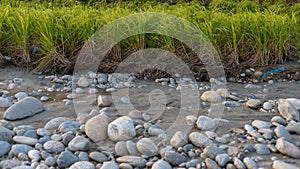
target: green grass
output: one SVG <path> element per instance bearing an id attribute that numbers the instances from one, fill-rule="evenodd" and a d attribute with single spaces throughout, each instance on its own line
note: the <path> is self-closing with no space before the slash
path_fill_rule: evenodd
<path id="1" fill-rule="evenodd" d="M 239 2 L 223 0 L 213 0 L 208 7 L 202 6 L 198 1 L 186 2 L 181 2 L 176 5 L 169 5 L 165 3 L 159 3 L 155 1 L 130 1 L 109 3 L 101 2 L 87 4 L 79 1 L 69 0 L 65 0 L 64 3 L 52 2 L 46 2 L 38 3 L 34 2 L 16 1 L 11 2 L 5 1 L 0 1 L 0 54 L 12 56 L 15 63 L 27 67 L 32 70 L 38 70 L 48 72 L 54 72 L 60 70 L 67 71 L 72 69 L 78 53 L 83 45 L 93 33 L 100 29 L 104 25 L 118 18 L 140 12 L 162 12 L 175 15 L 191 22 L 204 32 L 215 46 L 220 55 L 223 62 L 229 65 L 233 64 L 237 65 L 244 64 L 252 67 L 280 63 L 289 58 L 289 52 L 296 49 L 299 57 L 300 39 L 300 4 L 288 5 L 283 2 L 279 1 L 274 4 L 267 2 L 260 4 L 255 1 L 249 1 L 247 0 Z M 160 47 L 179 54 L 183 57 L 193 57 L 194 54 L 183 44 L 167 36 L 155 35 L 138 35 L 127 39 L 116 45 L 108 56 L 110 56 L 112 61 L 120 61 L 133 52 L 146 47 Z M 31 54 L 29 48 L 34 44 L 39 47 L 40 53 L 36 54 Z"/>

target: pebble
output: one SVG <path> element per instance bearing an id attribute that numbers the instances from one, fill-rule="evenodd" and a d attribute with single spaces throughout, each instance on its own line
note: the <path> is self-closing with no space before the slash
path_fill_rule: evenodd
<path id="1" fill-rule="evenodd" d="M 83 76 L 81 77 L 80 77 L 77 83 L 79 87 L 83 87 L 84 88 L 89 86 L 89 82 L 87 78 Z"/>
<path id="2" fill-rule="evenodd" d="M 99 169 L 119 169 L 119 167 L 117 163 L 113 161 L 108 161 L 110 162 L 104 162 L 102 167 Z"/>
<path id="3" fill-rule="evenodd" d="M 7 160 L 2 160 L 0 163 L 0 168 L 4 169 L 8 169 L 16 167 L 22 165 L 21 161 L 20 161 L 16 159 L 5 159 Z"/>
<path id="4" fill-rule="evenodd" d="M 298 110 L 300 109 L 300 100 L 295 98 L 289 98 L 285 99 L 287 101 L 291 104 Z"/>
<path id="5" fill-rule="evenodd" d="M 56 159 L 53 157 L 49 157 L 45 159 L 45 164 L 48 166 L 54 166 L 56 163 Z"/>
<path id="6" fill-rule="evenodd" d="M 235 101 L 224 101 L 222 104 L 227 107 L 240 107 L 240 103 Z"/>
<path id="7" fill-rule="evenodd" d="M 197 117 L 193 115 L 189 115 L 185 117 L 186 124 L 190 126 L 194 126 L 196 124 L 197 118 Z"/>
<path id="8" fill-rule="evenodd" d="M 280 138 L 282 137 L 286 140 L 290 142 L 292 141 L 292 137 L 288 131 L 287 131 L 285 127 L 279 125 L 279 126 L 276 127 L 274 131 L 277 137 Z"/>
<path id="9" fill-rule="evenodd" d="M 260 106 L 261 102 L 259 99 L 250 99 L 246 102 L 246 106 L 250 108 L 256 109 Z"/>
<path id="10" fill-rule="evenodd" d="M 37 139 L 24 136 L 14 136 L 13 139 L 16 143 L 31 145 L 31 146 L 35 145 L 38 141 Z"/>
<path id="11" fill-rule="evenodd" d="M 281 116 L 285 118 L 288 121 L 294 120 L 298 122 L 299 120 L 300 122 L 300 116 L 298 111 L 290 102 L 285 100 L 286 99 L 279 99 L 278 102 L 278 110 Z"/>
<path id="12" fill-rule="evenodd" d="M 215 159 L 219 166 L 221 167 L 225 167 L 230 160 L 230 156 L 227 154 L 218 154 Z"/>
<path id="13" fill-rule="evenodd" d="M 255 146 L 254 147 L 257 153 L 263 155 L 269 155 L 271 153 L 269 149 L 266 145 L 267 144 L 255 144 Z"/>
<path id="14" fill-rule="evenodd" d="M 266 129 L 270 129 L 271 125 L 271 123 L 265 121 L 259 120 L 255 120 L 250 124 L 253 126 L 259 129 L 263 129 L 262 128 Z"/>
<path id="15" fill-rule="evenodd" d="M 12 103 L 9 99 L 1 97 L 0 98 L 0 108 L 7 108 L 11 106 L 12 104 Z"/>
<path id="16" fill-rule="evenodd" d="M 64 151 L 65 147 L 66 146 L 62 145 L 64 144 L 58 141 L 50 140 L 51 141 L 47 141 L 43 146 L 43 147 L 47 152 L 52 153 L 59 153 L 63 151 Z"/>
<path id="17" fill-rule="evenodd" d="M 93 141 L 96 143 L 106 140 L 108 137 L 107 131 L 108 127 L 108 125 L 110 122 L 111 121 L 109 117 L 103 114 L 100 114 L 96 116 L 87 121 L 85 125 L 85 132 L 88 137 Z"/>
<path id="18" fill-rule="evenodd" d="M 10 83 L 7 87 L 8 90 L 12 90 L 16 88 L 17 87 L 15 83 Z"/>
<path id="19" fill-rule="evenodd" d="M 295 133 L 299 135 L 300 135 L 300 122 L 296 122 L 292 120 L 293 121 L 290 121 L 286 127 L 286 130 L 290 132 L 291 133 Z"/>
<path id="20" fill-rule="evenodd" d="M 154 156 L 158 154 L 158 148 L 152 140 L 148 138 L 144 138 L 140 139 L 137 143 L 136 146 L 139 152 L 144 155 L 150 157 Z"/>
<path id="21" fill-rule="evenodd" d="M 225 97 L 224 98 L 229 96 L 230 95 L 230 91 L 229 93 L 228 89 L 222 88 L 220 88 L 215 91 L 221 95 L 221 97 Z"/>
<path id="22" fill-rule="evenodd" d="M 89 157 L 93 160 L 97 162 L 102 163 L 108 160 L 108 159 L 103 153 L 97 152 L 91 152 L 89 155 Z"/>
<path id="23" fill-rule="evenodd" d="M 215 159 L 218 154 L 224 154 L 225 152 L 225 150 L 218 147 L 214 145 L 212 145 L 205 147 L 205 149 L 203 150 L 203 154 L 204 158 L 208 158 Z"/>
<path id="24" fill-rule="evenodd" d="M 273 107 L 273 105 L 269 102 L 264 102 L 263 107 L 265 110 L 271 110 Z"/>
<path id="25" fill-rule="evenodd" d="M 33 160 L 35 161 L 39 161 L 41 158 L 40 154 L 38 150 L 30 150 L 28 153 L 28 157 Z"/>
<path id="26" fill-rule="evenodd" d="M 0 153 L 0 158 L 8 153 L 11 147 L 11 146 L 8 142 L 4 141 L 0 141 L 0 148 L 1 146 Z"/>
<path id="27" fill-rule="evenodd" d="M 246 169 L 246 167 L 244 163 L 238 158 L 235 157 L 233 162 L 234 162 L 235 167 L 238 169 Z"/>
<path id="28" fill-rule="evenodd" d="M 128 140 L 133 138 L 134 136 L 135 138 L 136 132 L 134 126 L 133 120 L 130 117 L 126 116 L 122 116 L 124 117 L 120 117 L 113 121 L 108 125 L 108 129 L 107 130 L 108 136 L 111 140 L 115 141 Z"/>
<path id="29" fill-rule="evenodd" d="M 221 95 L 217 92 L 215 91 L 207 91 L 203 93 L 200 98 L 202 98 L 200 99 L 206 102 L 218 103 L 222 101 Z"/>
<path id="30" fill-rule="evenodd" d="M 126 144 L 126 142 L 124 141 L 120 141 L 116 143 L 115 147 L 115 151 L 117 155 L 122 156 L 129 155 L 130 154 L 127 149 Z"/>
<path id="31" fill-rule="evenodd" d="M 273 118 L 272 116 L 271 122 L 273 123 L 277 123 L 282 125 L 286 125 L 287 124 L 285 120 L 285 119 L 280 116 L 274 116 Z"/>
<path id="32" fill-rule="evenodd" d="M 10 143 L 14 142 L 13 141 L 13 137 L 15 134 L 14 132 L 4 127 L 0 126 L 0 141 L 6 141 Z"/>
<path id="33" fill-rule="evenodd" d="M 187 161 L 187 158 L 179 153 L 178 152 L 168 151 L 167 151 L 164 156 L 163 159 L 171 164 L 171 165 L 176 166 Z"/>
<path id="34" fill-rule="evenodd" d="M 15 99 L 16 97 L 18 101 L 19 101 L 25 98 L 26 97 L 28 97 L 28 94 L 24 92 L 19 92 L 15 94 Z"/>
<path id="35" fill-rule="evenodd" d="M 207 169 L 221 169 L 215 161 L 209 158 L 207 158 L 206 157 L 205 162 Z"/>
<path id="36" fill-rule="evenodd" d="M 97 101 L 99 107 L 108 107 L 112 105 L 113 101 L 111 97 L 109 96 L 103 95 L 99 95 Z"/>
<path id="37" fill-rule="evenodd" d="M 248 84 L 244 87 L 247 89 L 257 89 L 258 90 L 262 88 L 261 86 L 253 84 Z"/>
<path id="38" fill-rule="evenodd" d="M 257 169 L 258 167 L 255 161 L 253 160 L 249 157 L 245 157 L 243 161 L 244 163 L 247 168 L 248 169 Z"/>
<path id="39" fill-rule="evenodd" d="M 147 161 L 143 158 L 138 156 L 121 156 L 123 157 L 119 157 L 115 160 L 119 163 L 128 163 L 135 167 L 143 168 L 146 164 Z"/>
<path id="40" fill-rule="evenodd" d="M 82 161 L 89 161 L 89 154 L 85 152 L 81 151 L 83 152 L 81 152 L 78 154 L 78 158 Z"/>
<path id="41" fill-rule="evenodd" d="M 46 125 L 44 127 L 45 129 L 50 130 L 56 129 L 64 122 L 68 121 L 72 121 L 73 120 L 67 117 L 58 117 L 53 119 L 52 119 L 46 123 Z"/>
<path id="42" fill-rule="evenodd" d="M 128 152 L 129 152 L 130 155 L 134 155 L 135 156 L 139 154 L 139 152 L 136 145 L 133 141 L 129 140 L 126 142 L 126 147 Z"/>
<path id="43" fill-rule="evenodd" d="M 157 161 L 153 164 L 151 169 L 172 169 L 171 165 L 167 162 L 163 160 L 159 160 Z"/>
<path id="44" fill-rule="evenodd" d="M 90 88 L 88 92 L 90 94 L 95 94 L 99 92 L 98 89 L 94 88 Z"/>
<path id="45" fill-rule="evenodd" d="M 287 155 L 294 158 L 300 158 L 300 149 L 293 144 L 287 141 L 283 138 L 279 138 L 278 140 L 277 138 L 276 144 L 275 146 L 277 150 L 283 154 Z"/>
<path id="46" fill-rule="evenodd" d="M 95 165 L 93 163 L 86 161 L 80 161 L 75 163 L 72 165 L 71 165 L 69 169 L 95 169 Z"/>
<path id="47" fill-rule="evenodd" d="M 31 150 L 33 149 L 31 146 L 23 144 L 16 144 L 12 145 L 11 149 L 11 153 L 16 156 L 20 153 L 24 153 L 26 154 Z"/>
<path id="48" fill-rule="evenodd" d="M 155 126 L 156 127 L 152 126 L 150 128 L 149 126 L 148 133 L 150 136 L 157 136 L 161 134 L 165 133 L 165 131 Z"/>
<path id="49" fill-rule="evenodd" d="M 121 97 L 121 101 L 125 104 L 130 104 L 131 103 L 129 98 L 125 96 L 123 97 Z"/>
<path id="50" fill-rule="evenodd" d="M 69 151 L 65 151 L 63 152 L 59 155 L 57 159 L 57 163 L 60 168 L 68 168 L 73 164 L 79 161 L 80 159 L 72 153 Z"/>
<path id="51" fill-rule="evenodd" d="M 43 128 L 38 128 L 36 132 L 38 133 L 36 134 L 43 137 L 44 136 L 50 136 L 51 135 L 51 131 L 50 133 L 47 129 Z"/>
<path id="52" fill-rule="evenodd" d="M 59 131 L 63 133 L 69 132 L 70 131 L 74 133 L 79 130 L 80 126 L 80 123 L 76 121 L 66 121 L 62 123 L 61 123 L 58 128 Z"/>
<path id="53" fill-rule="evenodd" d="M 45 102 L 50 100 L 51 99 L 47 96 L 43 96 L 39 99 L 43 102 Z"/>
<path id="54" fill-rule="evenodd" d="M 198 132 L 192 132 L 189 136 L 189 140 L 196 146 L 200 148 L 203 147 L 205 147 L 209 145 L 213 144 L 213 142 L 203 134 Z"/>
<path id="55" fill-rule="evenodd" d="M 291 164 L 287 163 L 284 162 L 279 160 L 275 160 L 273 163 L 273 169 L 299 169 L 299 167 L 297 167 Z"/>
<path id="56" fill-rule="evenodd" d="M 186 134 L 185 134 L 181 131 L 177 131 L 173 136 L 170 141 L 170 144 L 175 148 L 183 147 L 188 143 L 188 139 Z"/>
<path id="57" fill-rule="evenodd" d="M 85 151 L 89 149 L 89 140 L 82 136 L 77 136 L 69 142 L 68 147 L 71 151 Z"/>
<path id="58" fill-rule="evenodd" d="M 42 102 L 37 99 L 33 97 L 27 97 L 19 101 L 7 109 L 3 115 L 6 120 L 14 120 L 23 119 L 27 117 L 30 117 L 43 111 L 44 111 L 44 108 Z"/>
<path id="59" fill-rule="evenodd" d="M 215 122 L 210 117 L 206 116 L 199 116 L 198 120 L 196 122 L 197 127 L 201 130 L 211 130 L 215 128 L 216 126 Z"/>

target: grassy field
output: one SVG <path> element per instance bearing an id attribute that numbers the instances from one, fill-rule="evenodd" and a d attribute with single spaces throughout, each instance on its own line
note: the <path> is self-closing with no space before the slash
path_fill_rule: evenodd
<path id="1" fill-rule="evenodd" d="M 80 1 L 66 0 L 62 3 L 45 1 L 41 3 L 22 1 L 4 1 L 0 1 L 0 54 L 11 56 L 14 63 L 21 66 L 25 66 L 31 70 L 49 72 L 58 72 L 63 73 L 72 70 L 79 51 L 90 36 L 104 25 L 118 18 L 140 12 L 162 12 L 175 15 L 193 23 L 207 35 L 218 51 L 225 65 L 240 65 L 252 67 L 280 63 L 294 57 L 299 57 L 300 43 L 300 3 L 291 5 L 279 1 L 275 3 L 265 2 L 261 4 L 255 1 L 242 0 L 244 1 L 213 0 L 207 7 L 197 1 L 181 2 L 175 5 L 153 1 L 131 1 L 108 3 L 104 2 L 92 3 L 87 4 Z M 108 55 L 108 62 L 119 62 L 131 53 L 140 49 L 148 47 L 160 47 L 176 53 L 183 58 L 190 58 L 195 57 L 193 52 L 183 44 L 169 37 L 158 35 L 151 35 L 146 34 L 128 38 L 115 46 Z M 37 45 L 39 53 L 32 52 L 31 45 Z"/>

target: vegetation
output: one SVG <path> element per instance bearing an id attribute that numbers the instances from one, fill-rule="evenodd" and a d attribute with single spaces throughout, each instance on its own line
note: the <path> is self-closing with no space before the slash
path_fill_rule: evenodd
<path id="1" fill-rule="evenodd" d="M 153 1 L 131 1 L 107 3 L 103 1 L 97 2 L 88 2 L 71 0 L 59 1 L 44 1 L 39 3 L 30 1 L 4 1 L 0 2 L 0 53 L 10 56 L 15 64 L 25 66 L 31 70 L 49 72 L 58 72 L 63 73 L 72 70 L 79 51 L 90 36 L 104 25 L 118 18 L 139 12 L 162 12 L 175 15 L 191 22 L 204 32 L 215 46 L 219 53 L 223 62 L 228 65 L 263 66 L 270 64 L 280 63 L 295 56 L 299 58 L 300 42 L 300 3 L 290 5 L 282 1 L 270 2 L 266 1 L 261 3 L 247 0 L 240 1 L 218 0 L 212 0 L 209 5 L 200 3 L 196 1 L 187 2 L 183 1 L 175 5 Z M 115 46 L 108 55 L 107 62 L 119 62 L 131 53 L 142 48 L 151 47 L 161 47 L 177 53 L 183 58 L 194 58 L 194 53 L 183 44 L 169 37 L 158 35 L 149 35 L 145 34 L 128 38 Z M 36 45 L 40 52 L 33 52 L 32 45 Z"/>

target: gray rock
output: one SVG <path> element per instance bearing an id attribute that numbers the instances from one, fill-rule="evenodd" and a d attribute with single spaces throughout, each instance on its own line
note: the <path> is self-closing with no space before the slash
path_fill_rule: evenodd
<path id="1" fill-rule="evenodd" d="M 121 163 L 120 165 L 119 163 L 119 168 L 122 169 L 133 169 L 133 167 L 129 164 L 125 163 Z"/>
<path id="2" fill-rule="evenodd" d="M 80 77 L 77 83 L 79 87 L 84 87 L 82 88 L 87 87 L 89 86 L 89 82 L 87 78 L 85 76 L 81 76 L 83 77 Z"/>
<path id="3" fill-rule="evenodd" d="M 186 157 L 182 155 L 177 152 L 169 151 L 167 151 L 164 156 L 163 159 L 171 164 L 171 165 L 176 166 L 187 161 L 187 158 Z"/>
<path id="4" fill-rule="evenodd" d="M 30 130 L 35 130 L 35 128 L 33 126 L 29 125 L 19 125 L 21 126 L 17 126 L 13 128 L 13 130 L 16 134 L 20 136 L 24 135 L 24 133 Z"/>
<path id="5" fill-rule="evenodd" d="M 196 124 L 197 118 L 197 117 L 193 115 L 190 115 L 186 116 L 185 120 L 187 125 L 192 126 L 194 126 Z"/>
<path id="6" fill-rule="evenodd" d="M 11 147 L 11 146 L 8 142 L 4 141 L 0 141 L 0 148 L 1 146 L 0 151 L 0 158 L 8 153 Z"/>
<path id="7" fill-rule="evenodd" d="M 189 139 L 195 146 L 199 147 L 199 148 L 208 146 L 212 144 L 213 144 L 213 142 L 203 134 L 198 132 L 192 132 L 191 134 L 190 132 Z"/>
<path id="8" fill-rule="evenodd" d="M 136 147 L 137 145 L 137 148 L 140 153 L 149 157 L 154 156 L 158 154 L 158 148 L 152 140 L 148 138 L 142 138 L 142 139 L 138 141 Z"/>
<path id="9" fill-rule="evenodd" d="M 271 153 L 267 146 L 264 144 L 255 144 L 255 146 L 254 147 L 257 153 L 263 155 L 269 155 Z"/>
<path id="10" fill-rule="evenodd" d="M 67 146 L 71 140 L 75 137 L 72 133 L 73 132 L 66 132 L 68 133 L 63 133 L 65 134 L 61 135 L 62 139 L 62 143 Z"/>
<path id="11" fill-rule="evenodd" d="M 203 154 L 204 158 L 208 158 L 215 159 L 218 154 L 224 154 L 225 152 L 225 150 L 218 147 L 214 145 L 212 145 L 205 147 L 205 149 L 203 150 Z"/>
<path id="12" fill-rule="evenodd" d="M 47 141 L 43 146 L 43 147 L 47 152 L 52 153 L 59 153 L 63 151 L 64 151 L 65 147 L 66 146 L 62 145 L 64 144 L 58 141 L 50 140 L 51 141 Z"/>
<path id="13" fill-rule="evenodd" d="M 274 131 L 276 135 L 278 138 L 282 137 L 286 140 L 290 142 L 292 141 L 292 137 L 288 131 L 287 131 L 285 127 L 281 126 L 277 126 Z"/>
<path id="14" fill-rule="evenodd" d="M 56 163 L 56 159 L 53 157 L 49 157 L 45 159 L 45 164 L 48 166 L 54 166 Z"/>
<path id="15" fill-rule="evenodd" d="M 119 167 L 117 163 L 113 161 L 108 161 L 110 162 L 104 162 L 101 168 L 99 169 L 119 169 Z"/>
<path id="16" fill-rule="evenodd" d="M 37 139 L 24 136 L 14 136 L 13 139 L 16 143 L 25 144 L 32 146 L 36 144 L 38 141 Z"/>
<path id="17" fill-rule="evenodd" d="M 33 97 L 27 97 L 16 103 L 7 109 L 4 114 L 4 118 L 8 120 L 14 120 L 23 119 L 27 117 L 30 117 L 43 111 L 44 111 L 44 108 L 42 102 L 37 99 Z"/>
<path id="18" fill-rule="evenodd" d="M 71 121 L 73 120 L 67 117 L 58 117 L 56 118 L 55 118 L 46 123 L 46 125 L 44 127 L 45 129 L 50 130 L 57 129 L 63 122 L 67 121 Z"/>
<path id="19" fill-rule="evenodd" d="M 120 117 L 110 123 L 108 126 L 107 132 L 110 139 L 114 141 L 119 141 L 133 139 L 131 138 L 135 137 L 136 133 L 134 126 L 133 120 L 130 117 L 126 116 L 122 116 L 124 117 Z"/>
<path id="20" fill-rule="evenodd" d="M 148 134 L 151 136 L 157 136 L 161 134 L 165 133 L 165 131 L 159 128 L 151 126 L 148 130 Z"/>
<path id="21" fill-rule="evenodd" d="M 263 104 L 263 108 L 266 110 L 270 110 L 274 107 L 273 106 L 270 102 L 264 102 Z"/>
<path id="22" fill-rule="evenodd" d="M 300 122 L 296 122 L 292 120 L 293 121 L 290 121 L 286 127 L 286 130 L 291 133 L 295 133 L 299 135 L 300 135 Z"/>
<path id="23" fill-rule="evenodd" d="M 287 163 L 284 162 L 279 160 L 275 160 L 273 163 L 273 169 L 298 169 L 300 168 L 291 164 Z"/>
<path id="24" fill-rule="evenodd" d="M 127 149 L 126 142 L 124 141 L 120 141 L 116 143 L 115 147 L 115 151 L 117 155 L 121 156 L 130 155 L 130 154 Z"/>
<path id="25" fill-rule="evenodd" d="M 246 102 L 246 106 L 250 108 L 256 109 L 260 106 L 261 102 L 259 99 L 250 99 Z"/>
<path id="26" fill-rule="evenodd" d="M 89 157 L 93 160 L 97 162 L 102 163 L 108 160 L 108 159 L 103 153 L 97 152 L 91 152 L 89 155 Z"/>
<path id="27" fill-rule="evenodd" d="M 108 138 L 108 136 L 107 131 L 109 122 L 111 121 L 110 118 L 103 114 L 101 114 L 94 117 L 87 121 L 87 122 L 85 125 L 85 132 L 90 139 L 96 143 L 103 141 Z"/>
<path id="28" fill-rule="evenodd" d="M 159 160 L 157 161 L 153 164 L 151 169 L 172 169 L 171 165 L 167 162 L 163 160 Z"/>
<path id="29" fill-rule="evenodd" d="M 217 92 L 215 91 L 207 91 L 203 93 L 200 98 L 204 101 L 207 102 L 218 103 L 222 101 L 221 95 Z"/>
<path id="30" fill-rule="evenodd" d="M 191 160 L 187 162 L 186 161 L 186 166 L 187 168 L 194 167 L 195 168 L 199 162 L 199 160 L 198 159 L 194 159 L 192 160 Z"/>
<path id="31" fill-rule="evenodd" d="M 113 100 L 112 99 L 110 96 L 103 95 L 99 95 L 97 100 L 98 104 L 98 106 L 103 107 L 108 107 L 112 105 L 113 104 Z"/>
<path id="32" fill-rule="evenodd" d="M 257 169 L 258 167 L 255 161 L 253 160 L 249 157 L 245 157 L 243 161 L 244 163 L 247 168 L 248 169 Z"/>
<path id="33" fill-rule="evenodd" d="M 89 161 L 89 154 L 85 152 L 80 152 L 78 155 L 79 159 L 82 161 Z"/>
<path id="34" fill-rule="evenodd" d="M 124 157 L 119 157 L 115 160 L 119 163 L 128 163 L 135 167 L 143 168 L 146 164 L 147 161 L 144 158 L 136 156 L 122 156 Z"/>
<path id="35" fill-rule="evenodd" d="M 0 108 L 7 108 L 11 106 L 12 104 L 12 103 L 9 99 L 2 97 L 0 97 Z"/>
<path id="36" fill-rule="evenodd" d="M 10 169 L 21 165 L 21 161 L 13 159 L 4 159 L 6 160 L 1 160 L 0 164 L 0 168 L 5 169 Z"/>
<path id="37" fill-rule="evenodd" d="M 17 166 L 12 169 L 34 169 L 30 166 L 24 165 L 19 165 L 21 166 Z"/>
<path id="38" fill-rule="evenodd" d="M 284 99 L 279 99 L 278 102 L 278 110 L 282 117 L 283 117 L 288 121 L 294 120 L 298 122 L 299 120 L 300 122 L 300 116 L 298 110 L 288 101 Z"/>
<path id="39" fill-rule="evenodd" d="M 222 104 L 227 107 L 239 107 L 240 105 L 240 103 L 235 101 L 224 101 Z"/>
<path id="40" fill-rule="evenodd" d="M 22 153 L 26 154 L 31 150 L 33 149 L 31 146 L 23 144 L 16 144 L 12 145 L 11 149 L 11 153 L 16 156 L 20 153 Z"/>
<path id="41" fill-rule="evenodd" d="M 0 126 L 0 141 L 6 141 L 10 143 L 14 142 L 13 141 L 14 132 L 4 127 Z"/>
<path id="42" fill-rule="evenodd" d="M 86 161 L 80 161 L 78 162 L 77 162 L 72 165 L 71 166 L 69 169 L 95 169 L 95 165 L 93 163 Z"/>
<path id="43" fill-rule="evenodd" d="M 255 120 L 250 124 L 253 126 L 259 129 L 265 128 L 266 129 L 270 129 L 271 125 L 271 123 L 265 121 L 259 120 Z"/>
<path id="44" fill-rule="evenodd" d="M 37 139 L 38 137 L 36 131 L 37 130 L 30 130 L 26 131 L 23 135 L 23 136 L 28 137 L 34 138 Z"/>
<path id="45" fill-rule="evenodd" d="M 228 89 L 224 88 L 220 88 L 215 91 L 221 95 L 221 97 L 225 97 L 224 98 L 229 96 L 230 95 L 230 91 L 229 93 Z"/>
<path id="46" fill-rule="evenodd" d="M 177 148 L 185 146 L 188 142 L 188 138 L 186 134 L 185 134 L 181 131 L 177 131 L 173 136 L 170 141 L 170 143 L 173 147 L 177 149 Z"/>
<path id="47" fill-rule="evenodd" d="M 227 154 L 218 154 L 215 159 L 219 166 L 221 167 L 225 167 L 230 160 L 230 156 Z"/>
<path id="48" fill-rule="evenodd" d="M 297 109 L 299 110 L 300 108 L 300 100 L 295 98 L 288 98 L 284 100 L 288 101 L 290 104 L 291 104 Z"/>
<path id="49" fill-rule="evenodd" d="M 199 117 L 196 123 L 197 127 L 201 130 L 211 130 L 215 128 L 216 126 L 215 122 L 210 117 L 206 116 L 199 116 Z"/>
<path id="50" fill-rule="evenodd" d="M 130 155 L 134 155 L 135 156 L 139 155 L 139 152 L 137 148 L 135 143 L 133 141 L 129 140 L 126 142 L 126 147 L 128 152 L 129 152 Z"/>
<path id="51" fill-rule="evenodd" d="M 69 151 L 64 151 L 66 152 L 63 152 L 59 155 L 57 159 L 57 163 L 60 168 L 67 168 L 71 166 L 73 164 L 79 161 L 80 159 L 74 155 L 74 154 Z"/>
<path id="52" fill-rule="evenodd" d="M 31 150 L 28 152 L 28 156 L 31 160 L 38 161 L 42 158 L 41 157 L 40 154 L 38 150 Z"/>
<path id="53" fill-rule="evenodd" d="M 74 133 L 78 131 L 80 127 L 80 123 L 75 121 L 66 121 L 62 123 L 61 123 L 58 128 L 60 132 L 65 133 L 70 131 Z"/>
<path id="54" fill-rule="evenodd" d="M 37 131 L 37 135 L 42 136 L 50 136 L 51 134 L 52 133 L 47 130 L 48 129 L 42 128 L 38 128 Z"/>
<path id="55" fill-rule="evenodd" d="M 300 149 L 293 144 L 285 140 L 283 139 L 285 138 L 279 138 L 278 140 L 277 138 L 276 144 L 275 146 L 277 150 L 283 154 L 287 155 L 294 158 L 300 158 Z"/>
<path id="56" fill-rule="evenodd" d="M 28 94 L 24 92 L 19 92 L 15 94 L 15 99 L 16 97 L 18 101 L 19 101 L 25 98 L 26 97 L 28 97 Z"/>
<path id="57" fill-rule="evenodd" d="M 12 124 L 9 122 L 5 120 L 0 120 L 0 126 L 4 127 L 10 130 L 13 130 L 14 127 L 13 124 Z"/>
<path id="58" fill-rule="evenodd" d="M 215 161 L 209 158 L 207 158 L 206 157 L 205 162 L 207 169 L 221 169 Z"/>
<path id="59" fill-rule="evenodd" d="M 85 151 L 89 149 L 89 140 L 82 136 L 77 136 L 69 142 L 68 147 L 71 151 Z"/>
<path id="60" fill-rule="evenodd" d="M 101 73 L 97 75 L 98 83 L 103 84 L 103 83 L 107 83 L 108 79 L 108 76 L 105 74 Z"/>
<path id="61" fill-rule="evenodd" d="M 235 157 L 234 160 L 234 164 L 237 169 L 246 169 L 246 167 L 244 163 L 239 159 Z"/>
<path id="62" fill-rule="evenodd" d="M 45 102 L 50 100 L 51 99 L 47 96 L 43 96 L 39 99 L 43 102 Z"/>
<path id="63" fill-rule="evenodd" d="M 285 120 L 286 119 L 284 119 L 280 116 L 274 116 L 271 120 L 272 123 L 277 123 L 282 125 L 286 125 L 287 124 Z"/>
<path id="64" fill-rule="evenodd" d="M 212 131 L 206 131 L 205 134 L 208 138 L 213 139 L 214 139 L 219 136 L 214 132 Z"/>

